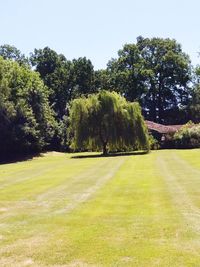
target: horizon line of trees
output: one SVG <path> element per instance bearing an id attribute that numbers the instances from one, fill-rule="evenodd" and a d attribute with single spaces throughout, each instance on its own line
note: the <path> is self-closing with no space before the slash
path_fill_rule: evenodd
<path id="1" fill-rule="evenodd" d="M 48 47 L 41 49 L 35 49 L 28 58 L 15 47 L 10 45 L 0 45 L 0 153 L 41 151 L 42 149 L 59 150 L 68 150 L 70 141 L 68 136 L 70 103 L 74 99 L 96 93 L 102 90 L 114 91 L 120 94 L 130 102 L 139 102 L 142 112 L 145 119 L 165 124 L 184 124 L 190 120 L 196 123 L 200 122 L 200 66 L 193 67 L 188 55 L 182 51 L 182 47 L 175 39 L 161 38 L 145 38 L 138 36 L 136 43 L 124 45 L 122 49 L 118 51 L 118 57 L 109 61 L 106 69 L 95 70 L 91 61 L 85 57 L 71 60 L 67 60 L 64 55 L 58 53 Z"/>

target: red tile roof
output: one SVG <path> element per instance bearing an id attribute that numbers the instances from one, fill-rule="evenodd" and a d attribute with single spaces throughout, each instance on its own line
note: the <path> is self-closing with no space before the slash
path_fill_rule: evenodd
<path id="1" fill-rule="evenodd" d="M 164 125 L 160 124 L 150 121 L 147 120 L 145 121 L 147 126 L 149 130 L 153 130 L 163 134 L 170 133 L 174 133 L 178 131 L 183 125 Z"/>

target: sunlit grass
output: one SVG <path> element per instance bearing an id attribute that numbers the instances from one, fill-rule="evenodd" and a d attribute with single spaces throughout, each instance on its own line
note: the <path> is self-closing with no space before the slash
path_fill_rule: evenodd
<path id="1" fill-rule="evenodd" d="M 149 266 L 200 266 L 200 226 L 199 213 L 200 203 L 199 199 L 200 191 L 200 166 L 199 162 L 200 150 L 156 151 L 146 155 L 137 155 L 110 157 L 100 157 L 73 159 L 70 154 L 52 153 L 29 161 L 2 165 L 0 167 L 0 266 Z"/>

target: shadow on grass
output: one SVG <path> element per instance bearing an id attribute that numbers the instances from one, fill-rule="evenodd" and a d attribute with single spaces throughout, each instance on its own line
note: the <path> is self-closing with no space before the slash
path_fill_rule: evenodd
<path id="1" fill-rule="evenodd" d="M 0 165 L 4 164 L 8 164 L 20 162 L 27 161 L 31 160 L 36 157 L 43 157 L 44 152 L 39 153 L 39 152 L 37 153 L 32 153 L 23 155 L 18 154 L 6 155 L 0 156 Z M 119 156 L 144 155 L 150 153 L 147 151 L 135 151 L 131 152 L 122 152 L 110 153 L 106 155 L 101 154 L 97 154 L 77 155 L 71 156 L 72 159 L 79 159 L 90 158 L 115 157 Z"/>
<path id="2" fill-rule="evenodd" d="M 31 160 L 35 157 L 40 157 L 43 155 L 40 153 L 33 153 L 29 154 L 25 154 L 25 155 L 20 154 L 22 155 L 16 154 L 0 156 L 0 165 L 3 164 L 8 164 L 20 162 Z"/>
<path id="3" fill-rule="evenodd" d="M 133 152 L 122 152 L 110 153 L 106 155 L 101 154 L 89 155 L 82 155 L 72 156 L 71 158 L 75 159 L 88 158 L 94 158 L 109 157 L 123 156 L 140 155 L 144 155 L 150 153 L 147 151 L 137 151 Z"/>

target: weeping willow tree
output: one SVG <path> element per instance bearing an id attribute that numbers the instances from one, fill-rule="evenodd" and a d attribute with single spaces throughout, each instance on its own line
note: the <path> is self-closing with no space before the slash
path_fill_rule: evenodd
<path id="1" fill-rule="evenodd" d="M 71 103 L 69 120 L 70 124 L 69 129 L 69 134 L 71 142 L 71 148 L 75 150 L 83 150 L 87 149 L 94 150 L 103 150 L 103 154 L 105 155 L 110 151 L 119 151 L 142 150 L 149 150 L 148 132 L 142 116 L 140 107 L 138 103 L 131 103 L 126 101 L 125 98 L 115 92 L 102 91 L 96 94 L 92 94 L 87 97 L 83 97 L 73 100 Z"/>

